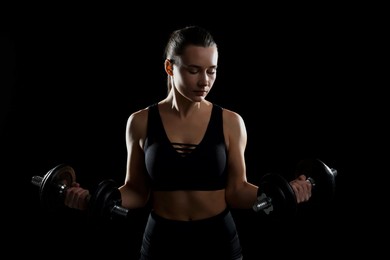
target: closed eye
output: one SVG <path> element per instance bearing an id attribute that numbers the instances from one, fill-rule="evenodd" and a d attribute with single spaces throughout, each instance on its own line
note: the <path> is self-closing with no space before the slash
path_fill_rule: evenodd
<path id="1" fill-rule="evenodd" d="M 202 68 L 201 68 L 197 66 L 187 66 L 186 68 L 189 73 L 192 74 L 196 74 L 202 72 Z M 216 73 L 217 67 L 215 66 L 208 68 L 206 71 L 207 74 L 212 75 Z"/>

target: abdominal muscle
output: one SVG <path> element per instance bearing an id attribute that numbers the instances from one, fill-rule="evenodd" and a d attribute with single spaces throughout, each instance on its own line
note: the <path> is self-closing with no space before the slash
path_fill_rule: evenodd
<path id="1" fill-rule="evenodd" d="M 215 216 L 224 211 L 227 205 L 225 199 L 225 190 L 209 191 L 153 191 L 153 201 L 152 206 L 155 213 L 160 216 L 172 220 L 187 221 L 204 219 Z"/>

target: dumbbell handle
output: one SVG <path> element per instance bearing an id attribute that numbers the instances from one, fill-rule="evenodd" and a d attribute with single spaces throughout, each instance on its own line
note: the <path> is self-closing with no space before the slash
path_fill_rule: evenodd
<path id="1" fill-rule="evenodd" d="M 314 186 L 315 188 L 316 183 L 314 179 L 312 177 L 308 177 L 306 181 L 310 182 L 313 188 Z M 337 175 L 337 170 L 333 168 L 329 168 L 329 170 L 332 174 L 335 178 Z"/>
<path id="2" fill-rule="evenodd" d="M 40 187 L 42 183 L 44 178 L 41 176 L 33 176 L 31 181 L 33 185 Z M 67 188 L 67 185 L 63 184 L 58 184 L 58 188 L 57 186 L 60 195 L 63 196 Z"/>
<path id="3" fill-rule="evenodd" d="M 264 211 L 267 215 L 268 214 L 273 211 L 273 209 L 272 198 L 268 196 L 264 193 L 261 193 L 257 198 L 257 199 L 256 203 L 252 206 L 252 209 L 256 212 Z M 313 188 L 314 188 L 315 184 L 315 180 L 313 178 L 309 177 L 308 177 L 306 181 L 310 182 Z"/>
<path id="4" fill-rule="evenodd" d="M 114 205 L 111 210 L 111 212 L 117 215 L 125 217 L 127 216 L 129 210 L 126 208 L 116 205 Z M 43 181 L 43 177 L 41 176 L 33 176 L 31 181 L 33 185 L 40 187 Z M 57 185 L 58 191 L 60 196 L 65 196 L 65 193 L 68 188 L 68 186 L 64 184 L 59 184 Z M 89 202 L 91 198 L 91 194 L 86 197 L 86 201 Z"/>
<path id="5" fill-rule="evenodd" d="M 255 212 L 258 212 L 262 210 L 267 214 L 269 214 L 272 210 L 273 212 L 272 199 L 272 198 L 268 196 L 264 193 L 261 193 L 257 198 L 257 199 L 256 203 L 252 207 Z M 313 187 L 315 186 L 315 182 L 313 178 L 309 177 L 308 177 L 306 181 L 310 182 Z M 289 183 L 288 185 L 290 185 Z"/>
<path id="6" fill-rule="evenodd" d="M 41 176 L 33 176 L 31 181 L 33 185 L 40 187 L 43 181 L 43 177 Z M 65 184 L 57 184 L 57 186 L 58 192 L 60 196 L 65 196 L 65 193 L 68 188 L 69 187 Z M 91 196 L 92 195 L 89 195 L 85 198 L 87 202 L 88 202 Z"/>
<path id="7" fill-rule="evenodd" d="M 266 214 L 269 214 L 273 209 L 272 202 L 272 198 L 268 197 L 266 194 L 262 193 L 260 196 L 259 195 L 256 202 L 252 207 L 255 212 L 259 212 L 263 210 Z M 316 182 L 315 181 L 312 177 L 308 177 L 306 181 L 310 182 L 313 188 L 316 186 Z M 333 168 L 329 168 L 329 170 L 332 174 L 333 176 L 337 176 L 337 170 Z"/>

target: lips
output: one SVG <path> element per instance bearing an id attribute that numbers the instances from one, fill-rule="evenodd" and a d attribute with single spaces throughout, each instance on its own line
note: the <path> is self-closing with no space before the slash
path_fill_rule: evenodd
<path id="1" fill-rule="evenodd" d="M 195 91 L 196 95 L 201 96 L 202 96 L 207 94 L 207 91 Z"/>

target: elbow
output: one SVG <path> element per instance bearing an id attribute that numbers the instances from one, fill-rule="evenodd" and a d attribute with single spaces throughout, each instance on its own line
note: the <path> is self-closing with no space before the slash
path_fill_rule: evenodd
<path id="1" fill-rule="evenodd" d="M 229 207 L 239 209 L 247 209 L 252 208 L 257 199 L 257 193 L 258 187 L 249 183 L 245 182 L 242 183 L 238 185 L 234 185 L 227 188 L 225 194 L 226 203 L 227 203 Z"/>
<path id="2" fill-rule="evenodd" d="M 239 192 L 238 194 L 239 190 L 238 189 L 230 187 L 228 187 L 225 192 L 225 198 L 227 205 L 231 208 L 239 208 L 239 198 L 238 200 Z"/>
<path id="3" fill-rule="evenodd" d="M 145 207 L 148 203 L 150 195 L 150 194 L 149 190 L 143 189 L 134 189 L 133 187 L 129 187 L 129 185 L 123 185 L 123 186 L 119 188 L 119 189 L 121 193 L 121 198 L 122 206 L 128 208 L 140 208 Z"/>

